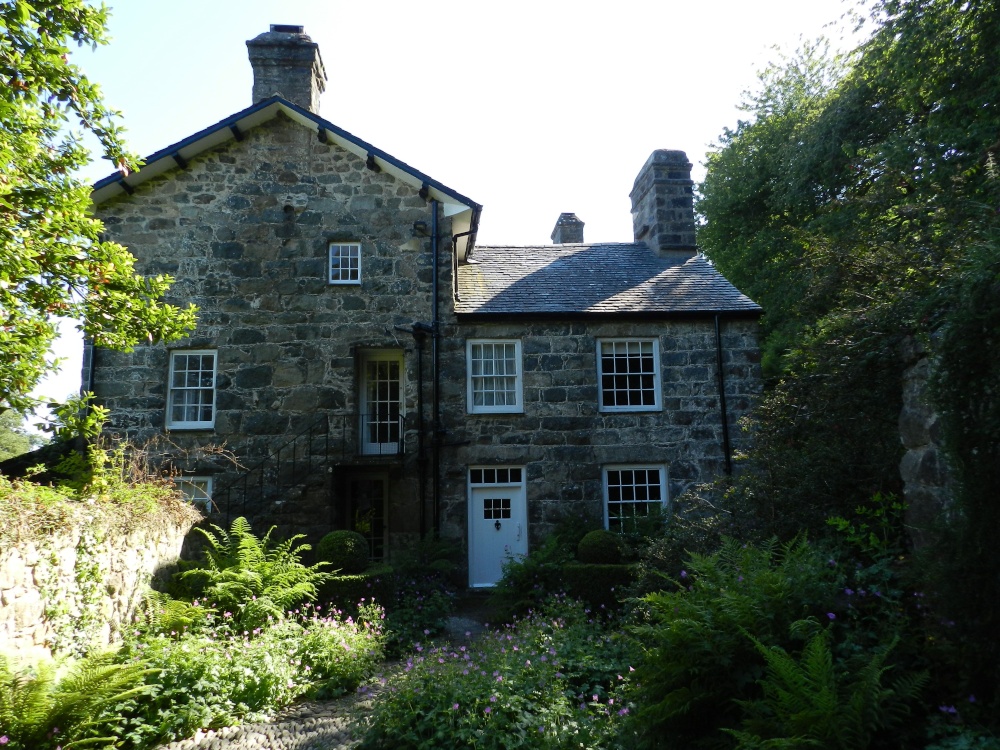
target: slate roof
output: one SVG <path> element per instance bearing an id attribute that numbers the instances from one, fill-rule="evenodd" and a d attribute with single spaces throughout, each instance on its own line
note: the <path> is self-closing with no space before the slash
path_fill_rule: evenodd
<path id="1" fill-rule="evenodd" d="M 460 315 L 546 316 L 561 315 L 605 316 L 609 315 L 692 316 L 712 313 L 757 316 L 763 309 L 726 280 L 703 256 L 697 255 L 682 263 L 659 257 L 643 243 L 601 243 L 597 244 L 568 244 L 531 247 L 495 246 L 477 246 L 470 262 L 459 267 L 456 313 Z"/>

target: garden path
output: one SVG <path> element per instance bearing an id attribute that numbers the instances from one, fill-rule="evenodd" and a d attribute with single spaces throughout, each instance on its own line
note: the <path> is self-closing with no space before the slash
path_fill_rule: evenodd
<path id="1" fill-rule="evenodd" d="M 376 680 L 373 685 L 362 688 L 358 693 L 330 701 L 301 703 L 291 707 L 268 722 L 222 728 L 217 730 L 199 731 L 194 737 L 162 746 L 156 750 L 348 750 L 360 744 L 360 732 L 377 696 L 380 686 Z M 490 611 L 482 595 L 461 598 L 454 614 L 446 623 L 447 637 L 457 642 L 483 634 Z M 396 665 L 385 665 L 390 670 Z"/>

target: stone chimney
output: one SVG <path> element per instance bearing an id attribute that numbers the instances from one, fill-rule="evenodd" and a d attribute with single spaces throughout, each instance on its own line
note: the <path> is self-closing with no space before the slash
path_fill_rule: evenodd
<path id="1" fill-rule="evenodd" d="M 327 77 L 318 46 L 304 32 L 304 26 L 284 25 L 271 25 L 270 30 L 246 42 L 254 75 L 253 94 L 253 104 L 276 94 L 314 113 L 319 113 L 319 98 L 324 90 Z"/>
<path id="2" fill-rule="evenodd" d="M 693 183 L 691 179 L 691 164 L 683 151 L 671 150 L 655 150 L 637 175 L 631 194 L 634 237 L 636 242 L 644 242 L 660 256 L 683 262 L 696 254 L 695 229 L 693 205 Z"/>
<path id="3" fill-rule="evenodd" d="M 584 237 L 583 233 L 584 223 L 574 213 L 568 212 L 566 213 L 561 213 L 550 236 L 553 243 L 557 244 L 574 243 L 584 243 Z"/>

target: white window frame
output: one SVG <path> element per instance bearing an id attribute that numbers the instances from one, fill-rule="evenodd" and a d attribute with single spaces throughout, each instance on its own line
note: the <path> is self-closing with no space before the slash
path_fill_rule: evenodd
<path id="1" fill-rule="evenodd" d="M 662 386 L 659 345 L 659 339 L 655 338 L 610 338 L 598 339 L 597 344 L 598 406 L 600 412 L 639 412 L 662 411 Z M 645 344 L 651 345 L 652 353 L 652 372 L 640 372 L 634 374 L 640 376 L 652 376 L 653 380 L 652 391 L 654 403 L 650 404 L 605 404 L 605 395 L 606 391 L 604 382 L 605 376 L 603 362 L 604 347 L 611 346 L 640 347 Z M 606 373 L 610 377 L 619 377 L 630 373 Z"/>
<path id="2" fill-rule="evenodd" d="M 523 371 L 522 348 L 520 339 L 468 339 L 466 347 L 467 379 L 467 413 L 475 414 L 498 413 L 523 413 L 523 384 L 522 375 Z M 491 346 L 491 345 L 514 346 L 514 373 L 475 373 L 473 352 L 476 347 Z M 476 404 L 476 395 L 481 393 L 485 396 L 486 392 L 476 386 L 483 381 L 496 378 L 514 378 L 513 397 L 515 402 L 511 404 Z M 493 365 L 497 360 L 484 360 L 480 358 L 479 362 L 488 361 Z"/>
<path id="3" fill-rule="evenodd" d="M 217 350 L 175 350 L 170 352 L 170 361 L 168 379 L 168 390 L 166 410 L 166 426 L 170 429 L 213 429 L 216 412 L 216 381 L 218 361 Z M 175 386 L 174 381 L 177 373 L 176 366 L 178 358 L 182 356 L 210 356 L 212 360 L 211 381 L 210 389 L 202 385 L 192 386 Z M 179 393 L 191 391 L 208 391 L 211 390 L 210 418 L 206 420 L 175 420 L 173 416 L 175 398 Z"/>
<path id="4" fill-rule="evenodd" d="M 352 242 L 330 242 L 328 248 L 328 284 L 333 285 L 361 285 L 362 263 L 362 249 L 360 243 Z M 334 253 L 336 247 L 338 254 L 338 265 L 334 266 Z M 339 261 L 345 258 L 349 261 L 346 266 Z"/>
<path id="5" fill-rule="evenodd" d="M 400 350 L 371 349 L 362 351 L 360 366 L 359 399 L 359 452 L 363 455 L 398 455 L 403 452 L 405 431 L 405 396 L 406 390 L 404 353 Z M 397 399 L 389 399 L 386 394 L 379 395 L 377 381 L 370 378 L 369 366 L 379 364 L 396 365 L 398 378 L 382 381 L 389 390 L 395 385 L 398 390 Z M 370 439 L 373 433 L 376 437 L 395 436 L 396 440 L 379 441 Z"/>
<path id="6" fill-rule="evenodd" d="M 667 468 L 666 464 L 615 464 L 602 467 L 603 512 L 605 529 L 619 532 L 636 530 L 634 519 L 630 530 L 621 527 L 625 524 L 620 519 L 632 519 L 648 517 L 648 506 L 655 503 L 658 499 L 647 496 L 655 493 L 648 491 L 654 487 L 658 487 L 659 503 L 663 509 L 667 509 L 668 501 Z M 642 483 L 637 483 L 634 476 L 631 484 L 622 484 L 621 477 L 617 477 L 618 481 L 615 487 L 629 487 L 633 490 L 631 499 L 620 496 L 627 493 L 614 493 L 609 482 L 609 473 L 636 472 L 658 471 L 660 480 L 655 484 L 650 483 L 648 475 Z M 634 512 L 626 516 L 620 513 L 612 516 L 611 505 L 634 506 L 643 503 L 647 505 L 646 513 L 638 517 Z M 611 529 L 611 518 L 619 519 L 619 528 Z M 612 494 L 619 494 L 618 498 L 612 501 Z M 641 497 L 644 493 L 647 497 Z"/>
<path id="7" fill-rule="evenodd" d="M 209 514 L 212 509 L 213 478 L 209 476 L 177 476 L 172 479 L 178 490 L 188 502 Z"/>

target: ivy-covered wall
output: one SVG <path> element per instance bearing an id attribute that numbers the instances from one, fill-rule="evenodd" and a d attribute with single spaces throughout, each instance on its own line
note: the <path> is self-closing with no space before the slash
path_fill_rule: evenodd
<path id="1" fill-rule="evenodd" d="M 136 516 L 121 506 L 103 503 L 80 503 L 62 507 L 58 525 L 41 533 L 27 534 L 0 549 L 0 651 L 15 651 L 24 654 L 52 651 L 79 653 L 91 646 L 114 643 L 131 620 L 149 583 L 156 577 L 169 574 L 178 560 L 184 539 L 200 515 L 192 509 L 165 508 Z"/>

